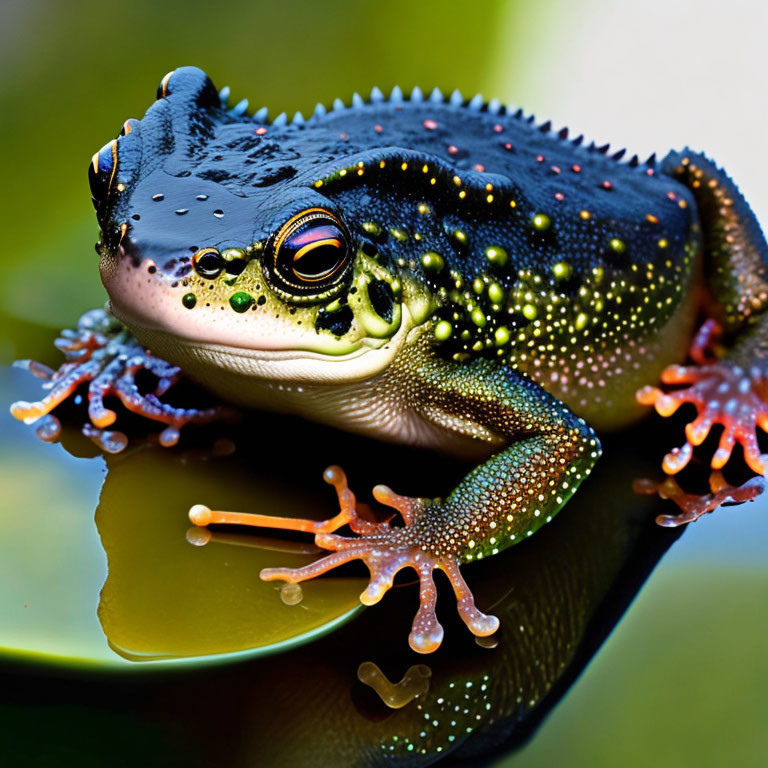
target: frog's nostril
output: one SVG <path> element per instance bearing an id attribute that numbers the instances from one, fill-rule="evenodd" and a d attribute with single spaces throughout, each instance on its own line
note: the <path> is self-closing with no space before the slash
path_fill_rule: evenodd
<path id="1" fill-rule="evenodd" d="M 90 186 L 94 207 L 98 210 L 99 206 L 106 201 L 115 179 L 117 168 L 117 141 L 113 140 L 107 144 L 93 156 L 88 173 Z"/>

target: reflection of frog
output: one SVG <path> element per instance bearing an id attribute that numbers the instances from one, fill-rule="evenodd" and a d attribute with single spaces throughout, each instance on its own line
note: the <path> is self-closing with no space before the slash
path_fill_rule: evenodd
<path id="1" fill-rule="evenodd" d="M 410 565 L 419 572 L 421 604 L 409 641 L 416 651 L 434 650 L 443 635 L 434 613 L 433 568 L 444 570 L 455 588 L 461 615 L 475 635 L 492 634 L 499 622 L 477 611 L 458 565 L 493 554 L 531 534 L 563 506 L 598 458 L 599 445 L 589 425 L 605 430 L 629 423 L 642 413 L 634 391 L 654 380 L 691 386 L 671 395 L 646 386 L 639 398 L 666 415 L 684 401 L 697 405 L 700 415 L 687 429 L 688 444 L 665 459 L 665 470 L 679 471 L 716 421 L 726 427 L 712 467 L 723 466 L 738 441 L 752 470 L 765 473 L 754 429 L 768 426 L 764 392 L 768 351 L 766 245 L 757 222 L 733 183 L 707 159 L 694 153 L 671 154 L 659 165 L 606 156 L 606 147 L 586 146 L 491 101 L 395 92 L 316 111 L 310 120 L 247 116 L 242 104 L 231 110 L 202 71 L 184 67 L 163 78 L 156 103 L 95 156 L 89 177 L 101 228 L 101 272 L 113 313 L 156 358 L 143 353 L 134 340 L 104 346 L 115 334 L 93 314 L 67 344 L 69 362 L 42 403 L 15 405 L 15 415 L 33 422 L 89 380 L 90 416 L 96 428 L 108 427 L 116 417 L 101 401 L 114 393 L 131 409 L 170 425 L 169 443 L 184 422 L 210 418 L 212 413 L 172 408 L 158 399 L 180 370 L 216 394 L 237 404 L 300 414 L 344 429 L 484 459 L 444 500 L 408 499 L 379 486 L 374 495 L 403 513 L 405 528 L 358 519 L 340 470 L 325 475 L 338 489 L 343 512 L 327 524 L 238 517 L 253 524 L 309 530 L 332 555 L 299 571 L 275 569 L 263 576 L 297 582 L 359 557 L 373 572 L 362 601 L 378 602 L 399 569 Z M 143 365 L 158 375 L 158 392 L 142 397 L 132 378 Z M 192 516 L 199 524 L 236 519 L 198 507 Z M 694 323 L 703 305 L 715 318 L 694 338 Z M 341 538 L 332 532 L 347 522 L 360 538 Z M 679 367 L 693 339 L 694 367 Z"/>

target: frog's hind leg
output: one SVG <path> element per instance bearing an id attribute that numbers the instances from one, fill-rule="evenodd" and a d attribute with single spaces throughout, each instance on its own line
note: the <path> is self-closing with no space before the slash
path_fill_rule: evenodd
<path id="1" fill-rule="evenodd" d="M 661 416 L 669 416 L 685 403 L 694 404 L 699 416 L 686 427 L 686 443 L 667 454 L 663 463 L 664 471 L 672 475 L 687 465 L 696 446 L 704 442 L 715 424 L 724 427 L 720 443 L 711 460 L 712 469 L 719 470 L 727 463 L 736 444 L 741 444 L 746 462 L 755 473 L 766 475 L 768 465 L 758 446 L 758 428 L 768 432 L 768 270 L 768 247 L 756 218 L 733 181 L 711 161 L 698 153 L 671 153 L 662 164 L 662 171 L 689 186 L 696 201 L 702 228 L 708 308 L 715 316 L 706 321 L 694 339 L 690 354 L 695 365 L 673 365 L 663 371 L 661 380 L 666 389 L 650 386 L 637 392 L 640 403 L 654 406 Z"/>
<path id="2" fill-rule="evenodd" d="M 680 386 L 684 387 L 667 393 L 658 387 L 645 387 L 638 392 L 638 399 L 641 403 L 654 406 L 659 414 L 666 417 L 674 413 L 682 405 L 688 403 L 694 405 L 698 412 L 697 417 L 685 427 L 686 441 L 681 447 L 673 449 L 664 458 L 662 465 L 667 474 L 675 474 L 684 468 L 692 458 L 694 448 L 704 442 L 715 423 L 724 427 L 718 446 L 711 459 L 711 467 L 716 470 L 723 468 L 729 460 L 736 443 L 741 445 L 746 463 L 755 473 L 766 475 L 766 455 L 761 455 L 758 443 L 757 428 L 768 431 L 768 402 L 766 398 L 766 367 L 756 364 L 747 369 L 724 360 L 703 366 L 670 366 L 662 372 L 661 382 L 669 387 Z"/>

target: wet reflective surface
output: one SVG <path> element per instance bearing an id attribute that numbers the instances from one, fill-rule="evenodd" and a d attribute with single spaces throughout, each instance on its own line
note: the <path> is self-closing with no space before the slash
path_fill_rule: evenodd
<path id="1" fill-rule="evenodd" d="M 300 604 L 289 607 L 280 597 L 280 587 L 259 581 L 259 569 L 283 560 L 300 565 L 310 562 L 318 552 L 310 541 L 282 542 L 218 533 L 205 546 L 187 519 L 187 509 L 200 499 L 216 499 L 244 509 L 256 505 L 272 515 L 286 508 L 323 514 L 323 498 L 288 482 L 282 486 L 266 474 L 254 486 L 252 456 L 235 461 L 212 457 L 209 449 L 179 452 L 139 443 L 121 455 L 105 457 L 73 428 L 64 432 L 62 445 L 46 445 L 4 415 L 3 487 L 11 490 L 11 504 L 19 510 L 5 525 L 1 612 L 12 619 L 0 627 L 0 645 L 6 653 L 61 657 L 93 667 L 110 668 L 138 661 L 213 661 L 239 654 L 260 655 L 313 638 L 359 610 L 358 596 L 366 581 L 354 577 L 319 581 L 305 586 Z M 31 383 L 13 369 L 4 374 L 15 386 Z"/>
<path id="2" fill-rule="evenodd" d="M 0 149 L 6 186 L 0 295 L 0 364 L 27 356 L 56 366 L 61 359 L 49 345 L 59 329 L 105 300 L 92 247 L 97 235 L 84 172 L 88 160 L 128 115 L 139 115 L 162 73 L 184 63 L 197 63 L 270 112 L 302 110 L 378 86 L 458 88 L 524 106 L 538 116 L 644 156 L 687 144 L 708 151 L 735 176 L 762 222 L 768 210 L 759 143 L 766 107 L 762 91 L 766 10 L 757 2 L 730 4 L 727 12 L 693 3 L 513 2 L 418 4 L 412 2 L 324 4 L 314 2 L 134 3 L 129 6 L 81 0 L 66 4 L 44 1 L 0 4 L 0 93 L 6 117 Z M 409 585 L 320 640 L 279 655 L 202 666 L 202 657 L 172 658 L 161 620 L 164 603 L 149 612 L 157 582 L 132 602 L 128 592 L 116 600 L 144 617 L 115 616 L 141 661 L 131 661 L 111 649 L 98 615 L 108 558 L 94 520 L 108 467 L 88 441 L 64 434 L 68 451 L 40 444 L 0 406 L 0 644 L 19 649 L 0 661 L 0 766 L 299 766 L 309 759 L 338 765 L 380 762 L 390 723 L 411 725 L 428 713 L 412 698 L 400 710 L 383 709 L 370 685 L 358 681 L 361 658 L 381 669 L 380 689 L 399 702 L 411 696 L 420 680 L 438 686 L 438 664 L 402 650 L 416 601 Z M 708 515 L 677 538 L 581 676 L 569 687 L 566 675 L 536 712 L 548 717 L 520 749 L 517 740 L 536 722 L 500 724 L 498 739 L 473 733 L 461 747 L 417 757 L 420 762 L 524 768 L 680 768 L 764 767 L 768 761 L 768 655 L 768 503 L 764 500 Z M 445 465 L 414 453 L 375 452 L 370 444 L 312 430 L 293 433 L 309 438 L 280 453 L 281 474 L 257 455 L 269 433 L 257 424 L 245 442 L 258 458 L 191 466 L 191 473 L 242 472 L 251 512 L 270 478 L 285 493 L 302 491 L 317 517 L 334 509 L 319 472 L 331 461 L 343 461 L 356 492 L 365 499 L 373 482 L 398 483 L 409 461 L 442 474 Z M 186 531 L 173 497 L 182 487 L 134 489 L 129 481 L 124 489 L 132 506 L 167 493 L 166 543 L 180 557 L 214 557 L 216 542 L 188 553 L 176 537 Z M 629 564 L 602 603 L 622 612 L 621 588 L 645 570 Z M 458 681 L 463 657 L 476 653 L 462 625 L 451 624 Z M 596 502 L 624 515 L 623 498 L 609 482 Z M 30 377 L 22 376 L 16 391 L 0 393 L 3 402 L 30 395 Z M 577 516 L 597 514 L 594 509 L 569 505 L 555 525 Z M 427 662 L 436 674 L 411 676 L 409 685 L 399 686 L 409 669 Z M 658 427 L 627 435 L 635 453 Z M 596 639 L 615 619 L 605 610 L 594 621 Z M 484 580 L 489 563 L 466 569 L 471 584 Z M 445 590 L 439 608 L 441 618 L 456 613 Z M 129 530 L 106 509 L 105 529 Z M 179 578 L 190 622 L 196 603 Z M 676 513 L 675 506 L 654 503 L 649 515 Z M 489 750 L 484 758 L 458 755 L 481 744 Z M 629 536 L 644 537 L 649 521 L 642 517 Z M 132 577 L 149 576 L 159 563 L 149 562 Z M 197 613 L 225 614 L 205 600 Z M 255 589 L 245 572 L 231 584 Z M 683 437 L 677 430 L 653 461 Z M 175 461 L 152 451 L 163 467 Z M 303 453 L 301 472 L 288 471 Z M 261 31 L 284 30 L 290 15 L 290 35 Z M 558 619 L 545 603 L 536 609 Z"/>
<path id="3" fill-rule="evenodd" d="M 5 515 L 0 603 L 0 632 L 5 680 L 0 711 L 24 733 L 42 702 L 50 709 L 48 746 L 58 744 L 58 718 L 67 723 L 67 744 L 78 745 L 80 765 L 96 759 L 99 743 L 118 744 L 128 729 L 145 765 L 350 765 L 489 764 L 523 744 L 577 678 L 659 560 L 684 529 L 668 531 L 653 524 L 664 502 L 632 492 L 634 478 L 655 474 L 659 456 L 641 454 L 659 428 L 656 422 L 607 440 L 599 467 L 558 517 L 528 541 L 465 569 L 480 606 L 500 617 L 502 627 L 495 636 L 476 642 L 456 616 L 447 584 L 441 584 L 439 609 L 447 640 L 437 653 L 419 657 L 405 642 L 416 601 L 416 585 L 405 580 L 375 608 L 360 610 L 357 599 L 367 580 L 355 565 L 302 586 L 302 595 L 281 595 L 280 586 L 259 581 L 259 569 L 276 564 L 302 565 L 317 556 L 308 536 L 254 536 L 219 527 L 210 539 L 188 525 L 187 511 L 194 502 L 269 514 L 324 518 L 334 513 L 334 494 L 320 479 L 329 459 L 343 465 L 362 500 L 376 482 L 387 482 L 400 492 L 443 495 L 466 469 L 440 456 L 372 442 L 283 417 L 252 415 L 232 435 L 238 450 L 215 458 L 208 449 L 216 435 L 200 434 L 200 445 L 171 450 L 137 442 L 123 454 L 104 458 L 85 437 L 65 428 L 62 445 L 45 445 L 8 416 L 2 416 L 2 485 L 15 514 Z M 2 394 L 7 401 L 28 392 L 35 382 L 21 371 L 5 369 Z M 30 753 L 42 759 L 47 748 L 39 745 Z M 30 752 L 26 741 L 16 756 Z"/>

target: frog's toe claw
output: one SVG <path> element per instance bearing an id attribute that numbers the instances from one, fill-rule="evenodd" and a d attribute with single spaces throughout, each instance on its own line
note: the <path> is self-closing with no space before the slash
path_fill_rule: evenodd
<path id="1" fill-rule="evenodd" d="M 634 491 L 642 494 L 658 494 L 661 498 L 673 501 L 682 511 L 676 515 L 665 514 L 657 516 L 656 521 L 658 525 L 665 527 L 675 527 L 696 521 L 705 514 L 710 513 L 722 505 L 739 504 L 753 500 L 763 493 L 766 487 L 766 480 L 762 477 L 754 477 L 740 486 L 731 486 L 725 480 L 721 472 L 715 471 L 711 473 L 709 481 L 711 492 L 703 494 L 685 493 L 674 478 L 668 477 L 659 484 L 647 479 L 635 480 Z"/>
<path id="2" fill-rule="evenodd" d="M 282 580 L 288 583 L 298 583 L 318 576 L 350 561 L 363 560 L 370 572 L 370 582 L 359 598 L 366 605 L 376 604 L 392 586 L 397 573 L 406 568 L 415 569 L 419 578 L 420 605 L 413 622 L 408 644 L 418 653 L 428 653 L 437 649 L 442 642 L 443 631 L 435 612 L 437 593 L 433 577 L 434 569 L 442 570 L 447 576 L 455 592 L 459 614 L 469 629 L 477 636 L 491 635 L 499 626 L 498 618 L 484 614 L 476 608 L 472 593 L 461 575 L 458 557 L 430 552 L 423 545 L 420 524 L 424 519 L 424 500 L 397 495 L 385 486 L 377 486 L 374 493 L 378 501 L 401 511 L 406 527 L 390 527 L 389 522 L 375 523 L 361 518 L 357 513 L 354 493 L 347 487 L 344 473 L 337 467 L 331 467 L 324 473 L 324 479 L 336 488 L 341 510 L 335 517 L 325 521 L 302 520 L 232 512 L 214 511 L 196 505 L 190 511 L 190 520 L 197 525 L 223 523 L 296 530 L 314 533 L 316 545 L 332 553 L 301 568 L 270 568 L 262 570 L 261 578 L 266 581 Z M 347 524 L 358 537 L 339 536 L 333 532 Z"/>
<path id="3" fill-rule="evenodd" d="M 683 389 L 667 393 L 656 387 L 645 387 L 636 394 L 640 404 L 653 405 L 660 415 L 669 416 L 685 403 L 695 405 L 699 416 L 686 427 L 687 442 L 681 447 L 672 451 L 664 458 L 663 467 L 668 474 L 675 474 L 685 467 L 691 459 L 694 447 L 705 441 L 715 423 L 722 425 L 723 431 L 718 448 L 712 456 L 711 465 L 714 470 L 721 469 L 729 460 L 736 442 L 741 445 L 747 465 L 756 473 L 764 476 L 768 466 L 758 447 L 757 428 L 768 431 L 768 403 L 765 398 L 766 373 L 761 367 L 755 367 L 749 372 L 726 361 L 720 361 L 700 366 L 669 366 L 662 374 L 662 382 L 667 385 L 684 385 Z"/>
<path id="4" fill-rule="evenodd" d="M 106 451 L 117 452 L 125 447 L 127 439 L 124 433 L 106 430 L 117 420 L 117 413 L 104 405 L 105 397 L 116 397 L 127 410 L 168 426 L 159 437 L 160 445 L 171 446 L 178 442 L 180 428 L 188 423 L 203 424 L 234 417 L 234 411 L 222 406 L 203 409 L 174 407 L 158 399 L 181 378 L 181 369 L 152 356 L 112 318 L 102 310 L 94 310 L 81 317 L 76 330 L 64 330 L 54 345 L 64 353 L 66 360 L 57 372 L 32 361 L 19 361 L 16 365 L 45 380 L 44 387 L 51 391 L 41 400 L 36 402 L 17 401 L 10 409 L 13 416 L 27 424 L 32 424 L 45 417 L 49 417 L 36 433 L 47 441 L 55 440 L 61 431 L 53 428 L 51 413 L 57 406 L 74 395 L 80 386 L 87 383 L 88 411 L 90 423 L 83 428 L 84 433 Z M 153 391 L 142 393 L 135 382 L 140 371 L 149 371 L 157 380 Z"/>

